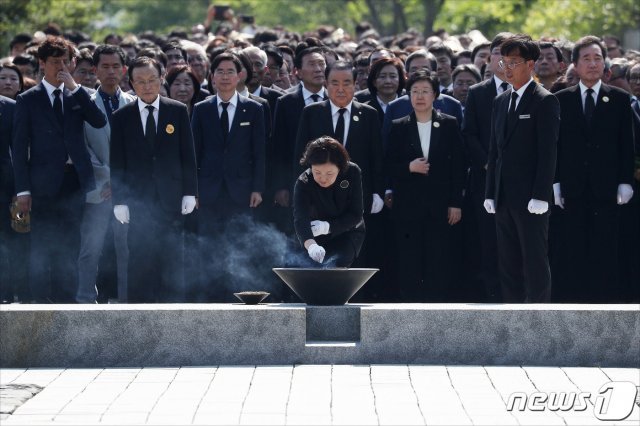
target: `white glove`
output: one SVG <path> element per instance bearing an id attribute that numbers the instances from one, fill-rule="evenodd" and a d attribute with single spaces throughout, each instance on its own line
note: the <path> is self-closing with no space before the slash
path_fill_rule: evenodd
<path id="1" fill-rule="evenodd" d="M 322 263 L 324 259 L 326 252 L 324 248 L 315 243 L 312 243 L 308 248 L 308 253 L 311 258 L 315 261 L 319 263 Z"/>
<path id="2" fill-rule="evenodd" d="M 553 183 L 554 200 L 554 204 L 559 207 L 563 209 L 564 209 L 564 199 L 562 196 L 561 190 L 560 183 L 555 183 L 554 185 Z"/>
<path id="3" fill-rule="evenodd" d="M 495 201 L 492 199 L 485 199 L 484 203 L 484 207 L 488 214 L 495 214 Z"/>
<path id="4" fill-rule="evenodd" d="M 314 220 L 315 221 L 311 221 L 311 229 L 314 237 L 321 235 L 325 235 L 330 233 L 330 225 L 328 222 L 324 221 Z"/>
<path id="5" fill-rule="evenodd" d="M 528 204 L 528 211 L 533 214 L 543 214 L 547 212 L 548 210 L 548 202 L 535 199 L 531 199 Z"/>
<path id="6" fill-rule="evenodd" d="M 634 192 L 630 184 L 620 184 L 618 185 L 617 194 L 617 204 L 622 205 L 628 203 L 632 197 Z"/>
<path id="7" fill-rule="evenodd" d="M 192 213 L 196 205 L 196 201 L 195 196 L 183 196 L 182 201 L 181 207 L 181 211 L 182 215 L 186 215 Z"/>
<path id="8" fill-rule="evenodd" d="M 382 209 L 384 205 L 384 201 L 381 198 L 377 193 L 374 193 L 372 203 L 371 214 L 375 214 L 379 213 Z"/>
<path id="9" fill-rule="evenodd" d="M 129 209 L 127 205 L 115 205 L 113 209 L 114 213 L 114 215 L 119 222 L 123 224 L 125 223 L 129 223 L 130 219 Z"/>

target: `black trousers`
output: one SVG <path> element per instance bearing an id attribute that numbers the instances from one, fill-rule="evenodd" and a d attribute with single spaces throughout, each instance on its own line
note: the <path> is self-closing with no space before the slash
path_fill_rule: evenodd
<path id="1" fill-rule="evenodd" d="M 397 261 L 397 285 L 400 301 L 407 303 L 442 302 L 447 301 L 450 295 L 451 273 L 451 227 L 448 223 L 448 207 L 423 204 L 411 208 L 395 206 L 392 212 L 396 239 Z"/>
<path id="2" fill-rule="evenodd" d="M 549 303 L 551 298 L 551 281 L 550 268 L 548 260 L 548 238 L 549 212 L 539 215 L 530 213 L 526 207 L 511 207 L 504 204 L 498 206 L 495 216 L 497 233 L 498 267 L 502 292 L 503 303 Z"/>
<path id="3" fill-rule="evenodd" d="M 128 271 L 128 299 L 129 303 L 182 302 L 184 298 L 184 249 L 184 217 L 180 214 L 178 205 L 175 213 L 168 213 L 158 208 L 159 203 L 150 202 L 146 203 L 139 203 L 129 206 L 130 212 L 130 221 L 128 233 L 129 256 Z"/>
<path id="4" fill-rule="evenodd" d="M 618 302 L 620 293 L 619 282 L 619 258 L 618 254 L 619 242 L 620 207 L 613 201 L 603 201 L 586 198 L 565 198 L 564 221 L 560 236 L 566 249 L 561 255 L 561 262 L 565 272 L 563 282 L 559 283 L 561 287 L 558 292 L 559 297 L 563 302 L 584 303 L 605 303 Z"/>
<path id="5" fill-rule="evenodd" d="M 78 282 L 77 263 L 80 239 L 80 227 L 84 202 L 84 195 L 81 190 L 77 174 L 73 166 L 66 165 L 63 182 L 58 194 L 54 196 L 32 196 L 31 226 L 30 279 L 30 286 L 33 299 L 39 303 L 75 303 L 75 296 Z"/>

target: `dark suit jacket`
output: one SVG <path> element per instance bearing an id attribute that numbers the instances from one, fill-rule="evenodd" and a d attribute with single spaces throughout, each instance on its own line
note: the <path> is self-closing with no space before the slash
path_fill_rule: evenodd
<path id="1" fill-rule="evenodd" d="M 130 103 L 113 112 L 111 124 L 111 142 L 110 157 L 111 165 L 112 197 L 114 205 L 133 205 L 158 200 L 161 208 L 168 213 L 179 214 L 182 197 L 186 195 L 198 195 L 195 157 L 193 139 L 186 106 L 180 102 L 161 96 L 158 113 L 157 134 L 154 148 L 145 139 L 138 103 L 139 100 Z"/>
<path id="2" fill-rule="evenodd" d="M 532 80 L 525 91 L 516 109 L 515 120 L 509 121 L 509 128 L 505 130 L 511 92 L 510 88 L 494 99 L 491 127 L 490 146 L 486 185 L 486 199 L 494 199 L 497 207 L 503 200 L 509 207 L 526 208 L 530 199 L 552 202 L 552 187 L 556 161 L 556 152 L 560 119 L 560 108 L 557 98 Z"/>
<path id="3" fill-rule="evenodd" d="M 238 94 L 238 102 L 226 144 L 223 140 L 216 96 L 196 105 L 192 117 L 192 124 L 198 168 L 198 181 L 200 193 L 200 203 L 210 206 L 215 203 L 224 185 L 236 203 L 242 206 L 248 206 L 251 192 L 265 192 L 265 139 L 264 112 L 261 104 Z"/>
<path id="4" fill-rule="evenodd" d="M 13 167 L 10 153 L 12 140 L 14 113 L 15 101 L 4 96 L 0 96 L 0 198 L 3 202 L 15 195 L 14 186 Z M 5 204 L 0 207 L 4 208 Z"/>
<path id="5" fill-rule="evenodd" d="M 264 99 L 268 101 L 271 111 L 275 111 L 277 99 L 283 96 L 283 92 L 274 89 L 261 86 L 261 88 L 259 96 Z"/>
<path id="6" fill-rule="evenodd" d="M 31 191 L 32 196 L 55 196 L 59 191 L 63 181 L 65 164 L 70 157 L 78 174 L 79 180 L 85 193 L 95 189 L 95 180 L 91 163 L 84 139 L 84 121 L 96 128 L 100 128 L 107 124 L 105 116 L 91 100 L 86 90 L 81 87 L 72 95 L 68 89 L 63 89 L 64 122 L 62 126 L 56 118 L 53 108 L 43 82 L 18 96 L 15 111 L 13 141 L 13 161 L 16 192 Z"/>
<path id="7" fill-rule="evenodd" d="M 294 154 L 298 125 L 302 111 L 305 107 L 304 98 L 302 92 L 302 85 L 298 85 L 295 91 L 285 94 L 277 100 L 276 107 L 274 114 L 274 121 L 272 139 L 274 148 L 275 164 L 274 177 L 276 190 L 280 190 L 284 189 L 291 190 L 296 180 L 298 167 L 294 167 Z"/>
<path id="8" fill-rule="evenodd" d="M 616 201 L 617 188 L 620 183 L 632 184 L 634 164 L 633 126 L 629 94 L 617 88 L 602 83 L 591 122 L 587 123 L 583 111 L 583 105 L 579 84 L 555 93 L 561 107 L 561 119 L 558 146 L 558 161 L 555 181 L 560 183 L 563 197 L 573 198 L 591 196 L 603 201 Z"/>
<path id="9" fill-rule="evenodd" d="M 372 194 L 377 193 L 380 197 L 384 197 L 385 184 L 383 173 L 383 149 L 380 134 L 379 120 L 376 111 L 370 106 L 353 101 L 352 103 L 349 129 L 345 145 L 352 162 L 357 163 L 362 172 L 362 181 L 365 212 L 371 212 Z M 305 169 L 298 163 L 309 141 L 325 135 L 334 137 L 330 100 L 309 105 L 303 109 L 297 134 L 294 155 L 294 168 L 300 175 Z"/>
<path id="10" fill-rule="evenodd" d="M 382 129 L 383 139 L 386 143 L 391 126 L 391 122 L 396 119 L 409 115 L 413 110 L 409 96 L 410 95 L 404 95 L 395 100 L 388 105 L 385 115 Z M 445 114 L 455 117 L 458 121 L 458 125 L 460 126 L 463 120 L 462 108 L 460 102 L 451 96 L 441 94 L 433 103 L 433 109 Z"/>
<path id="11" fill-rule="evenodd" d="M 410 172 L 409 163 L 417 158 L 424 157 L 421 146 L 415 113 L 393 121 L 389 137 L 389 144 L 386 151 L 385 162 L 388 174 L 392 182 L 392 188 L 394 192 L 394 209 L 411 209 L 416 205 L 430 204 L 444 208 L 451 207 L 462 208 L 463 193 L 465 174 L 463 140 L 455 118 L 445 114 L 441 114 L 434 110 L 432 119 L 431 134 L 428 158 L 430 166 L 429 173 L 425 175 Z"/>
<path id="12" fill-rule="evenodd" d="M 368 88 L 365 88 L 365 89 L 358 91 L 354 94 L 354 98 L 359 102 L 362 103 L 366 103 L 375 97 Z"/>
<path id="13" fill-rule="evenodd" d="M 462 132 L 465 139 L 467 151 L 473 168 L 479 170 L 483 170 L 488 160 L 488 156 L 491 131 L 491 118 L 493 101 L 497 95 L 494 78 L 487 80 L 472 86 L 469 90 L 467 97 L 462 125 Z"/>

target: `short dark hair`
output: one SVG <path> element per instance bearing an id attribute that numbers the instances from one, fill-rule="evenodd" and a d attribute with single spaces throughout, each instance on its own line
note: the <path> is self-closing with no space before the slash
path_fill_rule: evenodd
<path id="1" fill-rule="evenodd" d="M 452 81 L 455 82 L 456 78 L 460 73 L 464 72 L 468 72 L 472 74 L 478 83 L 483 80 L 482 79 L 480 72 L 476 66 L 472 64 L 463 64 L 455 67 L 452 73 Z"/>
<path id="2" fill-rule="evenodd" d="M 410 93 L 412 86 L 416 83 L 422 81 L 426 81 L 430 83 L 434 92 L 434 99 L 438 98 L 440 94 L 440 85 L 439 80 L 436 74 L 425 70 L 419 70 L 414 73 L 407 81 L 406 86 L 407 93 L 411 94 Z"/>
<path id="3" fill-rule="evenodd" d="M 182 73 L 186 73 L 190 78 L 193 84 L 194 88 L 194 94 L 192 100 L 196 98 L 196 97 L 200 91 L 200 84 L 197 78 L 191 69 L 189 65 L 185 64 L 181 64 L 174 67 L 168 72 L 165 78 L 167 84 L 167 88 L 169 89 L 177 77 Z"/>
<path id="4" fill-rule="evenodd" d="M 355 75 L 355 68 L 352 62 L 343 60 L 339 60 L 329 65 L 328 64 L 325 70 L 325 79 L 328 81 L 330 73 L 333 71 L 348 71 L 352 75 L 354 82 L 356 78 Z"/>
<path id="5" fill-rule="evenodd" d="M 564 60 L 561 50 L 551 42 L 541 41 L 543 42 L 539 42 L 539 46 L 540 50 L 544 49 L 548 49 L 550 48 L 554 50 L 558 62 L 563 62 Z"/>
<path id="6" fill-rule="evenodd" d="M 428 52 L 432 53 L 434 55 L 444 55 L 448 56 L 451 62 L 451 66 L 455 66 L 455 56 L 451 48 L 442 43 L 437 43 L 428 48 Z"/>
<path id="7" fill-rule="evenodd" d="M 48 36 L 44 42 L 42 42 L 38 48 L 37 54 L 39 59 L 46 62 L 49 57 L 61 57 L 66 54 L 69 59 L 73 58 L 74 52 L 74 47 L 68 41 L 61 37 L 52 36 Z"/>
<path id="8" fill-rule="evenodd" d="M 471 54 L 470 58 L 472 63 L 475 62 L 475 58 L 479 51 L 483 49 L 489 49 L 491 52 L 491 47 L 490 49 L 491 43 L 489 42 L 485 42 L 479 44 L 475 46 L 471 52 Z"/>
<path id="9" fill-rule="evenodd" d="M 434 59 L 433 54 L 423 49 L 419 49 L 411 53 L 407 58 L 405 62 L 405 68 L 407 72 L 409 71 L 411 62 L 417 58 L 421 58 L 428 59 L 430 63 L 431 70 L 435 70 L 437 66 Z"/>
<path id="10" fill-rule="evenodd" d="M 398 73 L 398 85 L 397 94 L 400 95 L 404 88 L 406 81 L 403 62 L 399 58 L 396 57 L 392 58 L 382 58 L 378 60 L 372 65 L 367 78 L 367 87 L 373 96 L 377 96 L 377 89 L 375 86 L 375 81 L 378 77 L 381 71 L 385 66 L 390 65 L 395 67 Z"/>
<path id="11" fill-rule="evenodd" d="M 23 53 L 22 54 L 15 56 L 12 61 L 14 65 L 30 65 L 34 68 L 34 72 L 37 72 L 39 68 L 39 64 L 37 58 L 31 54 Z"/>
<path id="12" fill-rule="evenodd" d="M 493 39 L 490 44 L 490 51 L 492 52 L 494 48 L 499 47 L 503 44 L 505 40 L 513 36 L 515 34 L 508 32 L 499 32 Z"/>
<path id="13" fill-rule="evenodd" d="M 210 70 L 213 74 L 222 61 L 231 61 L 234 65 L 237 72 L 240 73 L 242 69 L 242 64 L 239 58 L 231 53 L 225 52 L 218 55 L 212 60 Z"/>
<path id="14" fill-rule="evenodd" d="M 106 44 L 102 44 L 97 46 L 93 53 L 93 59 L 94 65 L 98 65 L 100 61 L 100 55 L 110 55 L 114 54 L 118 55 L 123 66 L 126 64 L 126 59 L 127 57 L 124 51 L 120 46 Z"/>
<path id="15" fill-rule="evenodd" d="M 186 63 L 187 59 L 188 61 L 188 56 L 186 50 L 182 47 L 180 43 L 175 41 L 172 41 L 168 43 L 164 45 L 163 45 L 161 50 L 166 54 L 168 51 L 173 50 L 179 50 L 181 55 Z"/>
<path id="16" fill-rule="evenodd" d="M 90 66 L 94 66 L 95 65 L 92 53 L 89 49 L 81 49 L 78 54 L 76 58 L 76 66 L 80 64 L 82 62 L 87 62 Z"/>
<path id="17" fill-rule="evenodd" d="M 261 47 L 261 51 L 262 50 L 266 53 L 267 57 L 271 57 L 275 62 L 279 69 L 283 66 L 284 59 L 281 52 L 279 48 L 272 44 L 266 44 Z"/>
<path id="18" fill-rule="evenodd" d="M 17 44 L 25 44 L 29 43 L 32 39 L 32 38 L 29 34 L 25 33 L 19 33 L 14 36 L 10 42 L 9 46 L 11 50 Z"/>
<path id="19" fill-rule="evenodd" d="M 329 163 L 335 164 L 342 174 L 348 170 L 350 158 L 348 153 L 342 144 L 335 139 L 329 136 L 322 136 L 310 142 L 309 142 L 299 163 L 303 166 L 311 167 L 313 165 L 317 165 Z"/>
<path id="20" fill-rule="evenodd" d="M 580 54 L 580 50 L 585 47 L 595 44 L 600 47 L 603 59 L 607 59 L 607 49 L 601 39 L 597 37 L 592 35 L 588 35 L 583 37 L 576 41 L 572 50 L 571 60 L 575 64 L 577 64 Z"/>
<path id="21" fill-rule="evenodd" d="M 324 59 L 323 51 L 320 47 L 314 46 L 316 47 L 311 47 L 297 51 L 296 52 L 294 59 L 294 66 L 298 69 L 302 68 L 302 66 L 303 58 L 308 55 L 312 54 L 317 53 L 323 56 Z"/>
<path id="22" fill-rule="evenodd" d="M 140 50 L 136 53 L 136 58 L 145 57 L 152 58 L 156 60 L 161 64 L 163 69 L 167 67 L 167 58 L 166 54 L 156 47 L 147 47 Z"/>
<path id="23" fill-rule="evenodd" d="M 0 71 L 3 69 L 9 69 L 15 72 L 18 76 L 19 85 L 19 89 L 17 93 L 18 94 L 22 92 L 24 88 L 24 79 L 22 73 L 18 67 L 18 66 L 10 62 L 3 62 L 5 63 L 0 62 Z"/>
<path id="24" fill-rule="evenodd" d="M 141 68 L 149 66 L 155 67 L 158 72 L 158 77 L 162 77 L 163 71 L 162 73 L 163 68 L 159 61 L 153 58 L 146 56 L 139 56 L 133 60 L 129 66 L 128 71 L 128 76 L 130 81 L 133 81 L 133 70 L 137 68 Z"/>
<path id="25" fill-rule="evenodd" d="M 532 40 L 531 36 L 524 34 L 515 34 L 505 40 L 501 46 L 501 50 L 500 51 L 502 56 L 506 56 L 516 51 L 525 61 L 531 60 L 536 62 L 540 55 L 540 49 L 538 43 Z"/>

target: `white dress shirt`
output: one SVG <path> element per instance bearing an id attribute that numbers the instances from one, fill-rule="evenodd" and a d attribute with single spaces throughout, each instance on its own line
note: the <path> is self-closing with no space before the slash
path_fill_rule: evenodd
<path id="1" fill-rule="evenodd" d="M 430 145 L 430 138 L 431 134 L 432 120 L 425 122 L 417 122 L 418 131 L 419 135 L 421 148 L 423 153 L 423 157 L 428 160 L 428 157 Z"/>
<path id="2" fill-rule="evenodd" d="M 499 95 L 505 91 L 501 88 L 501 86 L 504 81 L 494 75 L 493 77 L 497 95 Z"/>
<path id="3" fill-rule="evenodd" d="M 531 77 L 530 80 L 519 89 L 515 91 L 518 95 L 517 99 L 516 100 L 516 104 L 515 108 L 517 109 L 517 108 L 519 104 L 522 99 L 524 93 L 529 85 L 534 81 Z M 512 99 L 510 95 L 510 97 L 509 106 L 507 111 L 509 111 L 511 107 L 511 103 Z M 513 86 L 511 86 L 511 87 L 513 91 Z"/>
<path id="4" fill-rule="evenodd" d="M 318 92 L 316 93 L 310 91 L 306 89 L 303 83 L 301 82 L 303 98 L 306 106 L 316 102 L 316 101 L 313 100 L 312 95 L 316 95 L 320 96 L 319 100 L 317 101 L 319 102 L 323 101 L 326 97 L 326 93 L 324 87 Z"/>
<path id="5" fill-rule="evenodd" d="M 58 86 L 54 86 L 47 81 L 46 79 L 42 79 L 43 86 L 44 86 L 47 93 L 52 106 L 54 101 L 55 97 L 53 93 L 56 89 L 60 89 L 61 93 L 60 94 L 61 104 L 62 102 L 63 114 L 64 112 L 64 101 L 63 97 L 64 87 L 64 83 L 62 83 Z M 69 93 L 73 94 L 76 93 L 80 88 L 79 83 L 74 90 Z"/>
<path id="6" fill-rule="evenodd" d="M 159 108 L 159 102 L 160 96 L 158 95 L 156 99 L 150 104 L 146 103 L 139 98 L 138 99 L 138 106 L 140 113 L 141 120 L 142 124 L 143 132 L 146 136 L 146 124 L 149 112 L 147 108 L 148 105 L 152 105 L 154 108 L 153 112 L 156 125 L 156 135 L 157 133 L 158 120 Z"/>
<path id="7" fill-rule="evenodd" d="M 579 83 L 579 87 L 581 92 L 581 96 L 583 109 L 583 112 L 586 104 L 587 91 L 589 88 L 580 81 Z M 597 103 L 598 95 L 602 84 L 601 80 L 598 80 L 598 82 L 592 86 L 593 92 L 592 96 L 594 101 L 594 105 L 598 104 Z"/>
<path id="8" fill-rule="evenodd" d="M 236 110 L 238 101 L 238 94 L 236 91 L 229 101 L 229 105 L 227 107 L 227 111 L 229 122 L 228 129 L 231 130 L 231 128 Z M 219 116 L 220 118 L 223 110 L 221 105 L 223 101 L 219 96 L 216 96 Z"/>
<path id="9" fill-rule="evenodd" d="M 351 112 L 352 102 L 351 102 L 345 107 L 346 111 L 343 113 L 344 121 L 344 134 L 342 139 L 343 143 L 343 146 L 347 147 L 346 146 L 348 132 L 349 132 Z M 334 133 L 337 125 L 338 118 L 340 115 L 338 111 L 342 108 L 337 106 L 330 101 L 332 120 Z"/>

